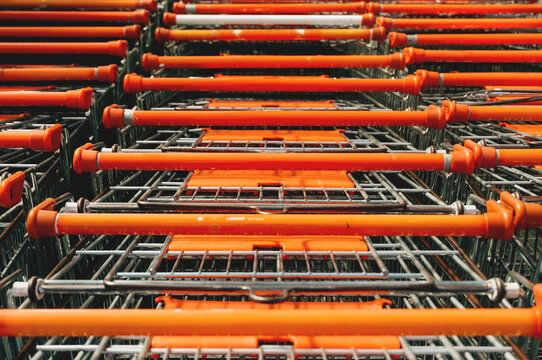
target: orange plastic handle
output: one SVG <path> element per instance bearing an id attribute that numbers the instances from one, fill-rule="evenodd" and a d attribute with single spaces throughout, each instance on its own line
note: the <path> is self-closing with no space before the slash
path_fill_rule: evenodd
<path id="1" fill-rule="evenodd" d="M 12 130 L 0 131 L 0 148 L 27 148 L 35 150 L 42 150 L 50 152 L 59 149 L 62 132 L 62 125 L 56 124 L 44 130 Z"/>
<path id="2" fill-rule="evenodd" d="M 357 170 L 361 171 L 380 170 L 413 170 L 426 171 L 445 170 L 446 159 L 451 155 L 439 154 L 415 153 L 365 153 L 361 154 L 317 153 L 209 153 L 183 152 L 140 153 L 130 152 L 99 152 L 92 149 L 92 144 L 86 144 L 75 151 L 73 163 L 76 172 L 81 173 L 102 170 L 235 170 L 243 169 L 264 170 L 282 169 L 287 170 Z M 457 157 L 456 162 L 461 163 L 465 161 L 461 155 L 451 157 Z M 452 158 L 452 169 L 457 167 Z"/>
<path id="3" fill-rule="evenodd" d="M 403 50 L 405 65 L 415 64 L 419 64 L 427 62 L 461 62 L 484 63 L 538 63 L 542 62 L 542 51 L 532 50 L 533 51 L 525 50 L 427 50 L 409 47 Z"/>
<path id="4" fill-rule="evenodd" d="M 126 40 L 116 40 L 118 41 L 100 42 L 58 42 L 4 42 L 0 43 L 0 54 L 105 54 L 113 56 L 125 57 L 127 50 L 127 44 Z"/>
<path id="5" fill-rule="evenodd" d="M 229 91 L 252 92 L 387 92 L 393 92 L 397 91 L 410 94 L 419 94 L 420 88 L 420 77 L 412 76 L 400 79 L 375 79 L 353 78 L 332 78 L 320 76 L 217 76 L 210 78 L 145 78 L 135 74 L 127 74 L 124 78 L 124 89 L 126 93 L 133 93 L 145 91 Z"/>
<path id="6" fill-rule="evenodd" d="M 117 38 L 138 39 L 140 36 L 141 29 L 140 25 L 130 25 L 128 26 L 108 26 L 66 27 L 0 27 L 0 37 L 13 38 L 23 38 L 27 37 L 36 38 L 45 38 L 49 37 L 60 38 Z"/>
<path id="7" fill-rule="evenodd" d="M 386 37 L 386 30 L 382 27 L 369 29 L 234 29 L 215 29 L 209 30 L 205 29 L 189 30 L 191 29 L 174 30 L 163 28 L 157 28 L 155 34 L 155 39 L 160 42 L 171 41 L 309 41 L 332 40 L 367 40 L 384 41 Z"/>
<path id="8" fill-rule="evenodd" d="M 424 70 L 417 70 L 416 75 L 419 79 L 422 89 L 427 88 L 434 88 L 452 86 L 481 87 L 492 86 L 540 86 L 542 83 L 542 73 L 500 72 L 496 72 L 492 73 L 488 72 L 462 73 L 441 73 Z"/>
<path id="9" fill-rule="evenodd" d="M 109 22 L 136 23 L 147 24 L 149 21 L 149 12 L 143 9 L 131 11 L 7 11 L 0 11 L 0 20 L 11 21 L 54 21 L 77 22 Z"/>
<path id="10" fill-rule="evenodd" d="M 343 153 L 226 153 L 164 152 L 100 152 L 93 150 L 93 145 L 88 143 L 75 150 L 73 162 L 76 173 L 93 172 L 100 170 L 238 170 L 246 169 L 259 170 L 281 169 L 286 170 L 337 170 L 360 171 L 448 171 L 454 173 L 471 174 L 475 169 L 501 166 L 529 166 L 538 165 L 542 156 L 542 149 L 499 149 L 481 146 L 470 140 L 466 140 L 464 146 L 458 144 L 454 146 L 454 151 L 449 154 L 413 153 L 365 153 L 361 154 Z"/>
<path id="11" fill-rule="evenodd" d="M 395 69 L 403 69 L 405 66 L 405 56 L 400 53 L 396 53 L 389 55 L 318 55 L 314 56 L 296 55 L 233 55 L 211 56 L 159 56 L 147 53 L 143 55 L 142 62 L 143 68 L 147 70 L 162 68 L 199 68 L 214 69 L 237 68 L 338 68 L 379 67 L 389 67 Z"/>
<path id="12" fill-rule="evenodd" d="M 64 107 L 82 109 L 88 109 L 91 105 L 93 94 L 92 88 L 82 88 L 84 89 L 73 90 L 69 90 L 65 92 L 39 91 L 0 91 L 0 106 L 33 106 L 56 107 Z"/>
<path id="13" fill-rule="evenodd" d="M 510 85 L 535 86 L 542 84 L 542 73 L 530 73 L 512 72 L 508 73 L 504 72 L 492 73 L 491 72 L 485 73 L 441 73 L 441 86 L 477 86 L 482 87 L 487 85 L 506 86 Z M 433 86 L 429 81 L 426 85 Z"/>
<path id="14" fill-rule="evenodd" d="M 210 111 L 187 110 L 179 111 L 162 111 L 144 110 L 126 111 L 115 105 L 105 107 L 103 114 L 103 123 L 106 128 L 122 127 L 126 125 L 143 126 L 424 126 L 430 128 L 443 128 L 445 124 L 444 112 L 438 107 L 432 106 L 423 111 L 353 111 L 345 110 L 329 112 L 316 110 L 292 111 L 228 111 L 224 110 Z"/>
<path id="15" fill-rule="evenodd" d="M 470 34 L 422 34 L 408 35 L 404 33 L 390 32 L 388 36 L 390 47 L 404 47 L 410 45 L 414 46 L 435 45 L 529 45 L 542 44 L 542 33 L 504 33 Z"/>
<path id="16" fill-rule="evenodd" d="M 19 171 L 0 181 L 0 206 L 8 208 L 20 202 L 22 198 L 23 191 L 25 178 L 25 172 Z"/>
<path id="17" fill-rule="evenodd" d="M 352 336 L 359 335 L 378 336 L 382 335 L 411 336 L 441 335 L 450 336 L 481 336 L 492 335 L 529 336 L 537 338 L 542 337 L 542 322 L 539 304 L 542 296 L 540 285 L 536 284 L 534 290 L 537 305 L 530 308 L 498 309 L 394 309 L 335 308 L 335 303 L 327 303 L 317 309 L 307 308 L 289 308 L 273 307 L 263 310 L 257 307 L 249 309 L 232 309 L 219 306 L 211 310 L 195 308 L 179 310 L 125 309 L 0 309 L 0 336 L 166 336 L 181 335 L 213 336 L 220 334 L 232 336 L 263 336 L 282 337 L 293 334 L 311 336 Z"/>
<path id="18" fill-rule="evenodd" d="M 509 205 L 507 199 L 501 195 L 502 205 L 491 199 L 486 204 L 488 212 L 481 215 L 452 215 L 353 214 L 223 214 L 139 213 L 67 213 L 54 211 L 55 201 L 49 198 L 31 210 L 27 218 L 27 232 L 32 239 L 70 234 L 89 235 L 173 235 L 178 234 L 201 235 L 232 235 L 315 236 L 321 235 L 336 236 L 478 236 L 508 240 L 512 238 L 515 230 L 540 227 L 542 220 L 542 205 L 522 202 Z M 516 210 L 517 204 L 521 205 L 521 211 Z"/>
<path id="19" fill-rule="evenodd" d="M 78 0 L 74 2 L 73 0 L 2 0 L 0 3 L 0 8 L 38 8 L 42 9 L 46 8 L 61 9 L 109 9 L 113 10 L 124 9 L 137 9 L 141 8 L 156 12 L 157 6 L 156 0 Z"/>
<path id="20" fill-rule="evenodd" d="M 428 6 L 428 4 L 412 4 L 398 3 L 394 4 L 386 3 L 369 2 L 366 6 L 366 10 L 376 15 L 382 13 L 396 13 L 422 15 L 473 15 L 496 14 L 513 14 L 542 13 L 542 5 L 536 4 L 468 4 L 437 4 L 433 6 Z"/>
<path id="21" fill-rule="evenodd" d="M 365 13 L 365 1 L 355 1 L 357 2 L 335 3 L 268 3 L 260 4 L 244 3 L 226 4 L 222 3 L 210 4 L 185 4 L 181 2 L 174 3 L 173 8 L 174 12 L 180 14 L 219 14 L 217 13 L 226 14 L 303 14 L 329 12 Z"/>
<path id="22" fill-rule="evenodd" d="M 436 19 L 426 18 L 397 18 L 377 17 L 376 22 L 377 26 L 383 26 L 389 31 L 396 29 L 410 29 L 414 30 L 429 29 L 519 29 L 532 29 L 542 27 L 542 18 L 440 18 Z"/>
<path id="23" fill-rule="evenodd" d="M 0 68 L 0 81 L 68 81 L 97 81 L 114 83 L 117 81 L 118 69 L 116 64 L 96 67 L 54 67 L 40 68 L 42 67 L 30 68 Z"/>
<path id="24" fill-rule="evenodd" d="M 485 106 L 471 106 L 464 104 L 460 104 L 451 101 L 445 100 L 442 104 L 445 116 L 445 121 L 448 123 L 454 123 L 472 121 L 542 121 L 542 107 L 538 106 L 517 106 L 513 105 Z"/>

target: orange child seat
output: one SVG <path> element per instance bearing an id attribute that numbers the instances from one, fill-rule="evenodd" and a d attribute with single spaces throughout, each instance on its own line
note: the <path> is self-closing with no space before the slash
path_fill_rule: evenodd
<path id="1" fill-rule="evenodd" d="M 398 337 L 394 336 L 329 336 L 290 334 L 286 333 L 282 336 L 264 336 L 257 334 L 246 336 L 229 336 L 218 331 L 216 335 L 208 336 L 153 336 L 151 343 L 151 348 L 257 348 L 261 343 L 284 342 L 291 342 L 295 349 L 345 348 L 368 349 L 400 349 L 401 345 Z M 295 310 L 311 310 L 327 312 L 338 310 L 381 309 L 385 306 L 391 305 L 391 301 L 386 299 L 380 299 L 368 302 L 350 303 L 285 302 L 278 304 L 267 304 L 254 302 L 218 301 L 196 301 L 178 300 L 165 296 L 157 298 L 156 302 L 164 303 L 164 310 L 208 310 L 211 314 L 214 309 L 230 309 L 234 310 L 255 309 L 264 312 L 275 309 L 290 310 L 295 315 Z"/>

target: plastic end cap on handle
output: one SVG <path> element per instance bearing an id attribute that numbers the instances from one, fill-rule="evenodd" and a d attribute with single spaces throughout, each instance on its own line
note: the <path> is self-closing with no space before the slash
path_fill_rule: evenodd
<path id="1" fill-rule="evenodd" d="M 388 31 L 393 29 L 393 20 L 392 18 L 384 17 L 377 17 L 376 20 L 376 25 L 380 27 L 380 26 L 386 28 Z"/>
<path id="2" fill-rule="evenodd" d="M 107 66 L 99 66 L 97 69 L 97 80 L 100 81 L 105 82 L 114 83 L 117 81 L 118 71 L 118 67 L 115 63 Z"/>
<path id="3" fill-rule="evenodd" d="M 469 112 L 470 114 L 469 106 L 465 104 L 459 104 L 454 101 L 444 100 L 442 103 L 442 107 L 445 114 L 446 122 L 451 124 L 454 123 L 461 123 L 468 122 L 469 118 Z"/>
<path id="4" fill-rule="evenodd" d="M 123 83 L 123 87 L 125 92 L 129 94 L 134 93 L 140 92 L 143 90 L 142 87 L 142 76 L 136 75 L 138 74 L 132 73 L 134 74 L 128 74 L 124 76 Z"/>
<path id="5" fill-rule="evenodd" d="M 171 26 L 176 25 L 176 14 L 167 12 L 163 14 L 163 22 L 165 26 Z"/>
<path id="6" fill-rule="evenodd" d="M 118 40 L 116 41 L 112 41 L 108 42 L 108 55 L 123 57 L 126 57 L 128 45 L 126 40 Z"/>
<path id="7" fill-rule="evenodd" d="M 140 2 L 143 9 L 154 12 L 157 10 L 157 0 L 141 0 Z"/>
<path id="8" fill-rule="evenodd" d="M 173 4 L 173 12 L 176 14 L 186 14 L 186 4 L 182 2 L 177 2 Z"/>
<path id="9" fill-rule="evenodd" d="M 373 27 L 375 23 L 375 18 L 374 14 L 370 13 L 366 13 L 368 14 L 363 14 L 361 17 L 361 25 L 367 27 Z"/>
<path id="10" fill-rule="evenodd" d="M 105 107 L 103 114 L 103 123 L 105 127 L 109 129 L 112 128 L 120 128 L 124 126 L 124 109 L 121 109 L 118 105 L 115 104 Z"/>
<path id="11" fill-rule="evenodd" d="M 162 27 L 158 27 L 155 31 L 155 40 L 159 42 L 164 42 L 169 41 L 169 31 L 171 30 Z"/>
<path id="12" fill-rule="evenodd" d="M 375 15 L 377 15 L 381 13 L 381 4 L 376 2 L 369 2 L 366 6 L 366 12 L 371 13 L 372 13 Z"/>
<path id="13" fill-rule="evenodd" d="M 149 22 L 150 16 L 148 11 L 144 9 L 141 9 L 134 11 L 134 16 L 135 14 L 133 21 L 134 21 L 141 24 L 148 24 Z"/>
<path id="14" fill-rule="evenodd" d="M 55 222 L 58 212 L 54 211 L 54 208 L 56 204 L 54 199 L 48 198 L 30 210 L 27 217 L 27 230 L 28 234 L 31 239 L 38 239 L 42 237 L 53 237 L 57 236 Z"/>
<path id="15" fill-rule="evenodd" d="M 3 207 L 8 208 L 20 202 L 22 198 L 23 191 L 25 178 L 25 172 L 19 171 L 0 181 L 0 206 Z"/>
<path id="16" fill-rule="evenodd" d="M 88 143 L 80 147 L 75 150 L 73 158 L 73 168 L 76 173 L 81 174 L 88 172 L 94 172 L 98 171 L 97 158 L 98 160 L 98 151 L 93 150 L 93 144 Z"/>
<path id="17" fill-rule="evenodd" d="M 44 130 L 43 134 L 36 134 L 36 136 L 32 135 L 31 140 L 31 145 L 32 149 L 37 150 L 42 150 L 47 152 L 51 152 L 59 149 L 61 141 L 62 131 L 62 125 L 56 124 Z"/>
<path id="18" fill-rule="evenodd" d="M 439 107 L 434 105 L 430 105 L 425 111 L 426 118 L 425 121 L 425 128 L 442 129 L 445 127 L 446 123 L 445 115 L 443 110 Z"/>
<path id="19" fill-rule="evenodd" d="M 133 39 L 137 39 L 140 37 L 141 31 L 141 26 L 136 24 L 137 25 L 133 25 L 125 26 L 124 29 L 124 35 L 126 38 Z"/>
<path id="20" fill-rule="evenodd" d="M 431 88 L 438 88 L 442 85 L 440 82 L 440 75 L 438 72 L 423 70 L 420 69 L 415 72 L 416 76 L 420 78 L 421 80 L 421 85 L 422 89 Z"/>
<path id="21" fill-rule="evenodd" d="M 390 68 L 399 70 L 404 69 L 407 63 L 406 64 L 405 55 L 402 53 L 397 52 L 390 55 L 389 55 L 391 60 L 390 64 Z"/>
<path id="22" fill-rule="evenodd" d="M 415 48 L 411 47 L 408 47 L 403 49 L 403 53 L 405 56 L 406 65 L 416 64 L 420 64 L 424 62 L 425 60 L 425 53 L 424 49 Z"/>
<path id="23" fill-rule="evenodd" d="M 151 70 L 158 69 L 160 66 L 159 62 L 159 58 L 158 56 L 151 53 L 146 53 L 142 55 L 141 65 L 144 70 Z"/>
<path id="24" fill-rule="evenodd" d="M 385 40 L 386 38 L 386 29 L 383 27 L 375 27 L 377 28 L 372 28 L 370 29 L 371 37 L 370 39 L 374 41 L 378 41 L 380 42 Z"/>
<path id="25" fill-rule="evenodd" d="M 93 93 L 93 89 L 89 87 L 76 90 L 68 90 L 66 98 L 66 107 L 73 108 L 82 109 L 86 109 L 90 108 L 92 101 Z"/>
<path id="26" fill-rule="evenodd" d="M 390 32 L 389 34 L 388 32 L 389 46 L 392 47 L 405 47 L 407 44 L 407 34 L 403 33 L 395 32 Z"/>
<path id="27" fill-rule="evenodd" d="M 422 84 L 421 80 L 418 76 L 414 76 L 410 75 L 404 78 L 403 79 L 403 88 L 402 92 L 406 94 L 415 95 L 419 95 L 421 90 L 421 86 Z"/>

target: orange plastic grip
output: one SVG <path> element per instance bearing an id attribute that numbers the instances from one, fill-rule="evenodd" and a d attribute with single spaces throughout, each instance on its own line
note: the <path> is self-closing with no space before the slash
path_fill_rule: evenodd
<path id="1" fill-rule="evenodd" d="M 448 123 L 452 123 L 472 121 L 542 121 L 542 108 L 539 106 L 517 106 L 513 105 L 485 106 L 471 106 L 464 104 L 460 104 L 446 100 L 441 103 L 445 117 L 445 121 Z"/>
<path id="2" fill-rule="evenodd" d="M 129 124 L 136 126 L 424 126 L 430 128 L 443 128 L 445 124 L 444 112 L 436 106 L 431 106 L 423 111 L 353 111 L 345 110 L 329 112 L 325 111 L 313 111 L 309 110 L 299 111 L 221 111 L 146 111 L 142 110 L 126 111 L 115 105 L 105 107 L 103 115 L 103 123 L 106 128 L 122 127 Z"/>
<path id="3" fill-rule="evenodd" d="M 407 65 L 412 64 L 419 64 L 427 62 L 462 62 L 485 63 L 537 63 L 542 62 L 542 51 L 532 50 L 533 51 L 525 50 L 427 50 L 409 47 L 403 50 L 404 60 Z"/>
<path id="4" fill-rule="evenodd" d="M 79 0 L 75 1 L 71 0 L 2 0 L 0 3 L 0 8 L 38 8 L 42 9 L 46 8 L 61 9 L 109 9 L 113 10 L 124 9 L 137 9 L 141 8 L 156 12 L 157 6 L 156 0 Z"/>
<path id="5" fill-rule="evenodd" d="M 0 27 L 0 37 L 13 38 L 23 38 L 27 37 L 36 38 L 45 38 L 49 37 L 58 38 L 117 38 L 138 39 L 140 36 L 141 29 L 140 25 L 130 25 L 128 26 L 108 26 L 66 27 Z"/>
<path id="6" fill-rule="evenodd" d="M 97 81 L 115 83 L 117 80 L 118 69 L 116 64 L 105 66 L 83 68 L 77 67 L 52 67 L 44 68 L 40 67 L 32 68 L 0 68 L 0 81 L 56 81 Z"/>
<path id="7" fill-rule="evenodd" d="M 110 22 L 133 23 L 147 24 L 149 21 L 149 12 L 143 9 L 132 11 L 10 11 L 0 11 L 0 20 L 9 21 L 42 21 L 87 22 Z"/>
<path id="8" fill-rule="evenodd" d="M 25 178 L 25 172 L 19 171 L 0 181 L 0 206 L 8 208 L 20 202 L 22 198 L 23 191 Z"/>
<path id="9" fill-rule="evenodd" d="M 355 170 L 363 171 L 376 170 L 417 170 L 422 171 L 445 170 L 445 154 L 412 153 L 368 153 L 364 154 L 312 153 L 207 153 L 184 152 L 140 153 L 113 152 L 109 153 L 92 150 L 92 144 L 87 144 L 75 150 L 73 162 L 75 171 L 79 173 L 101 170 L 229 170 L 243 169 L 264 170 L 282 169 L 287 170 Z"/>
<path id="10" fill-rule="evenodd" d="M 205 4 L 185 4 L 181 2 L 174 3 L 173 8 L 174 12 L 180 14 L 219 14 L 217 13 L 226 14 L 303 14 L 329 12 L 365 13 L 365 1 L 358 2 L 332 3 L 272 3 L 254 4 L 250 3 L 232 4 L 225 3 Z"/>
<path id="11" fill-rule="evenodd" d="M 542 13 L 542 5 L 536 4 L 467 4 L 444 4 L 440 3 L 430 7 L 427 3 L 423 4 L 411 4 L 399 3 L 395 4 L 385 3 L 369 2 L 366 6 L 367 11 L 375 14 L 386 13 L 396 13 L 422 15 L 473 15 L 496 14 L 515 14 Z"/>
<path id="12" fill-rule="evenodd" d="M 85 88 L 77 90 L 69 90 L 65 92 L 41 91 L 0 91 L 0 106 L 33 106 L 56 107 L 64 107 L 82 109 L 88 109 L 91 105 L 93 94 L 92 88 Z"/>
<path id="13" fill-rule="evenodd" d="M 30 237 L 34 239 L 68 234 L 91 235 L 170 235 L 179 234 L 202 235 L 235 235 L 314 236 L 318 235 L 339 236 L 478 236 L 508 240 L 512 238 L 514 231 L 514 218 L 512 210 L 490 199 L 487 204 L 488 212 L 481 215 L 409 215 L 387 214 L 383 215 L 363 214 L 262 214 L 221 214 L 139 213 L 63 213 L 54 210 L 54 199 L 48 199 L 30 211 L 27 220 L 27 230 Z M 541 218 L 526 222 L 531 226 L 539 227 Z"/>
<path id="14" fill-rule="evenodd" d="M 390 32 L 388 36 L 390 47 L 404 47 L 410 45 L 420 46 L 429 45 L 531 45 L 542 44 L 542 33 L 505 33 L 471 34 L 422 34 L 408 35 L 404 33 Z"/>
<path id="15" fill-rule="evenodd" d="M 382 27 L 378 28 L 366 29 L 234 29 L 214 29 L 210 30 L 204 29 L 198 29 L 194 30 L 188 29 L 177 30 L 175 29 L 157 28 L 155 32 L 155 39 L 160 42 L 171 41 L 309 41 L 332 40 L 367 40 L 384 41 L 386 37 L 386 30 Z"/>
<path id="16" fill-rule="evenodd" d="M 312 76 L 217 76 L 210 78 L 145 78 L 135 74 L 126 74 L 123 85 L 126 93 L 133 93 L 145 91 L 225 91 L 258 92 L 376 92 L 397 91 L 410 94 L 419 94 L 420 88 L 419 78 L 414 76 L 398 79 L 374 79 L 352 78 L 335 78 Z"/>
<path id="17" fill-rule="evenodd" d="M 113 56 L 125 57 L 127 50 L 127 42 L 124 40 L 116 40 L 118 41 L 100 42 L 67 42 L 63 43 L 45 42 L 4 42 L 0 43 L 0 54 L 105 54 Z"/>
<path id="18" fill-rule="evenodd" d="M 475 86 L 482 87 L 487 85 L 502 86 L 514 85 L 529 86 L 537 86 L 542 84 L 542 73 L 531 73 L 511 72 L 493 73 L 489 72 L 485 73 L 480 72 L 478 73 L 440 73 L 442 87 L 443 86 Z M 427 85 L 430 86 L 434 86 L 434 82 L 428 80 Z"/>
<path id="19" fill-rule="evenodd" d="M 60 143 L 62 131 L 62 125 L 56 124 L 44 130 L 12 130 L 0 131 L 0 148 L 26 148 L 36 150 L 42 150 L 50 152 L 60 148 Z"/>
<path id="20" fill-rule="evenodd" d="M 542 18 L 451 18 L 453 19 L 445 18 L 432 19 L 430 18 L 397 18 L 377 17 L 376 22 L 377 26 L 383 26 L 389 31 L 396 29 L 409 29 L 413 30 L 442 29 L 533 29 L 542 27 Z"/>
<path id="21" fill-rule="evenodd" d="M 256 333 L 265 336 L 282 336 L 293 333 L 308 335 L 398 335 L 410 336 L 421 335 L 472 336 L 494 335 L 527 336 L 540 338 L 541 330 L 540 309 L 536 306 L 528 309 L 402 309 L 338 310 L 334 309 L 324 310 L 235 310 L 171 310 L 129 309 L 118 310 L 96 309 L 6 309 L 0 310 L 0 336 L 117 336 L 188 335 L 213 336 L 218 332 L 234 336 L 252 335 Z"/>
<path id="22" fill-rule="evenodd" d="M 208 69 L 231 68 L 346 68 L 369 67 L 389 67 L 395 69 L 403 69 L 405 66 L 405 59 L 404 55 L 400 53 L 396 53 L 389 55 L 318 55 L 314 56 L 294 55 L 233 55 L 211 56 L 159 56 L 147 53 L 142 56 L 142 67 L 147 70 L 162 68 L 204 68 Z"/>

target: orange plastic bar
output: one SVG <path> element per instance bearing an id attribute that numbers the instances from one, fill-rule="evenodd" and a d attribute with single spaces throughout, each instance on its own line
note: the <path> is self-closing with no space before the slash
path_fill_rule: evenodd
<path id="1" fill-rule="evenodd" d="M 75 150 L 73 159 L 74 169 L 77 173 L 94 172 L 101 170 L 249 170 L 271 170 L 275 169 L 290 170 L 337 170 L 360 171 L 445 171 L 469 174 L 479 168 L 492 168 L 499 165 L 509 165 L 499 157 L 502 150 L 490 147 L 484 147 L 467 139 L 464 146 L 458 144 L 450 154 L 432 153 L 365 153 L 361 154 L 343 153 L 209 153 L 181 152 L 100 152 L 93 150 L 93 145 L 88 143 Z M 542 149 L 514 149 L 514 166 L 533 166 L 533 158 L 538 157 L 538 163 L 542 153 Z"/>
<path id="2" fill-rule="evenodd" d="M 77 90 L 69 90 L 65 92 L 41 91 L 0 91 L 0 106 L 23 106 L 58 107 L 64 107 L 82 109 L 88 109 L 91 105 L 93 94 L 92 88 L 85 88 Z"/>
<path id="3" fill-rule="evenodd" d="M 188 29 L 176 30 L 172 30 L 164 28 L 157 28 L 155 34 L 155 39 L 160 42 L 171 41 L 306 41 L 337 40 L 367 40 L 384 41 L 386 37 L 386 30 L 382 27 L 378 28 L 366 29 L 208 29 L 198 29 L 194 30 Z"/>
<path id="4" fill-rule="evenodd" d="M 427 3 L 416 4 L 394 3 L 395 4 L 386 3 L 368 2 L 366 6 L 366 10 L 376 15 L 383 13 L 396 13 L 422 15 L 474 15 L 497 14 L 535 14 L 542 13 L 542 5 L 538 4 L 467 4 L 437 4 L 429 7 Z"/>
<path id="5" fill-rule="evenodd" d="M 35 38 L 46 38 L 50 37 L 55 38 L 117 38 L 138 39 L 140 36 L 141 29 L 140 25 L 130 25 L 128 26 L 103 26 L 71 27 L 67 26 L 63 27 L 0 27 L 0 37 L 13 38 L 24 38 L 28 37 Z"/>
<path id="6" fill-rule="evenodd" d="M 434 88 L 452 86 L 480 87 L 493 86 L 540 86 L 542 83 L 542 73 L 518 72 L 486 72 L 464 73 L 441 73 L 423 70 L 417 70 L 415 75 L 418 79 L 422 89 L 427 88 Z"/>
<path id="7" fill-rule="evenodd" d="M 390 32 L 388 36 L 390 47 L 420 46 L 431 45 L 531 45 L 542 44 L 542 33 L 494 33 L 472 34 L 409 34 L 394 32 Z"/>
<path id="8" fill-rule="evenodd" d="M 542 106 L 527 106 L 507 105 L 485 106 L 471 106 L 446 100 L 441 103 L 444 111 L 446 123 L 454 123 L 472 121 L 542 121 Z"/>
<path id="9" fill-rule="evenodd" d="M 118 41 L 100 42 L 58 42 L 0 42 L 0 54 L 104 54 L 114 56 L 125 57 L 127 50 L 127 42 L 124 40 L 116 40 Z"/>
<path id="10" fill-rule="evenodd" d="M 420 79 L 414 75 L 400 79 L 376 79 L 354 78 L 331 78 L 324 76 L 218 76 L 206 78 L 145 78 L 135 74 L 127 74 L 124 78 L 124 89 L 126 93 L 135 93 L 145 91 L 213 91 L 268 92 L 377 92 L 396 91 L 411 94 L 419 94 Z"/>
<path id="11" fill-rule="evenodd" d="M 0 206 L 8 208 L 20 202 L 22 198 L 25 178 L 25 172 L 19 171 L 15 173 L 0 181 Z"/>
<path id="12" fill-rule="evenodd" d="M 54 211 L 55 201 L 51 197 L 29 211 L 27 221 L 27 232 L 32 239 L 70 234 L 89 235 L 174 235 L 179 234 L 202 235 L 234 235 L 315 236 L 319 235 L 336 236 L 478 236 L 508 240 L 513 237 L 514 231 L 529 228 L 540 228 L 542 221 L 542 205 L 524 202 L 503 191 L 500 204 L 494 200 L 486 201 L 487 213 L 479 215 L 438 215 L 370 214 L 251 214 L 247 216 L 242 214 L 213 214 L 149 213 L 70 213 Z"/>
<path id="13" fill-rule="evenodd" d="M 122 127 L 127 125 L 142 126 L 424 126 L 430 128 L 443 128 L 445 124 L 444 113 L 437 106 L 431 106 L 423 111 L 357 111 L 345 110 L 329 112 L 316 110 L 292 111 L 235 111 L 223 110 L 211 111 L 193 110 L 171 111 L 147 110 L 127 110 L 119 108 L 117 104 L 105 108 L 103 114 L 103 122 L 105 127 L 109 128 Z"/>
<path id="14" fill-rule="evenodd" d="M 141 8 L 156 12 L 157 6 L 156 0 L 79 0 L 75 1 L 71 0 L 2 0 L 0 3 L 0 8 L 16 8 L 63 9 L 109 9 L 113 10 L 124 9 L 137 9 Z"/>
<path id="15" fill-rule="evenodd" d="M 56 124 L 43 130 L 12 130 L 0 131 L 0 148 L 26 148 L 34 150 L 42 150 L 50 152 L 58 149 L 60 146 L 62 131 L 62 125 Z"/>
<path id="16" fill-rule="evenodd" d="M 0 20 L 7 21 L 30 21 L 85 22 L 109 22 L 136 23 L 147 24 L 149 21 L 149 11 L 142 9 L 138 10 L 130 11 L 41 11 L 20 11 L 12 10 L 0 11 Z"/>
<path id="17" fill-rule="evenodd" d="M 118 69 L 116 64 L 96 67 L 68 67 L 64 68 L 60 67 L 50 68 L 52 67 L 43 68 L 39 67 L 33 68 L 0 68 L 0 82 L 5 81 L 50 81 L 97 81 L 114 83 L 117 81 Z"/>
<path id="18" fill-rule="evenodd" d="M 241 68 L 354 68 L 387 67 L 395 69 L 403 69 L 405 66 L 405 56 L 400 53 L 396 53 L 388 55 L 318 55 L 314 56 L 302 55 L 232 55 L 210 56 L 159 56 L 147 53 L 142 56 L 142 67 L 147 70 L 163 68 L 201 68 L 208 69 Z M 538 52 L 532 51 L 542 54 L 542 51 Z"/>
<path id="19" fill-rule="evenodd" d="M 534 50 L 427 50 L 409 47 L 403 50 L 405 64 L 419 64 L 427 62 L 461 62 L 484 63 L 538 63 L 542 62 L 542 51 Z"/>
<path id="20" fill-rule="evenodd" d="M 511 72 L 507 73 L 503 72 L 494 73 L 490 72 L 484 73 L 481 72 L 477 73 L 440 73 L 440 85 L 445 87 L 448 86 L 478 86 L 482 87 L 488 85 L 506 86 L 510 85 L 535 86 L 542 84 L 542 73 L 531 73 Z M 425 86 L 429 86 L 434 87 L 436 84 L 432 81 L 428 81 Z"/>
<path id="21" fill-rule="evenodd" d="M 173 8 L 174 12 L 180 14 L 276 14 L 303 14 L 329 12 L 365 13 L 365 1 L 358 1 L 340 3 L 342 2 L 306 3 L 266 3 L 262 4 L 242 3 L 236 3 L 192 4 L 185 4 L 181 2 L 174 3 Z"/>
<path id="22" fill-rule="evenodd" d="M 291 334 L 311 336 L 344 336 L 365 335 L 424 336 L 428 335 L 463 336 L 507 335 L 514 336 L 528 336 L 538 338 L 542 336 L 541 306 L 542 290 L 538 284 L 534 288 L 536 305 L 530 308 L 497 309 L 395 309 L 359 308 L 356 304 L 346 307 L 341 303 L 322 303 L 316 308 L 306 307 L 301 304 L 286 309 L 274 306 L 264 310 L 258 307 L 233 309 L 222 305 L 209 310 L 195 307 L 181 310 L 121 309 L 0 309 L 0 336 L 162 336 L 184 335 L 213 336 L 219 334 L 234 336 L 254 335 L 279 337 Z"/>
<path id="23" fill-rule="evenodd" d="M 377 17 L 376 22 L 377 26 L 383 26 L 389 31 L 396 29 L 409 29 L 413 30 L 440 29 L 533 29 L 542 27 L 542 18 L 399 18 Z"/>

